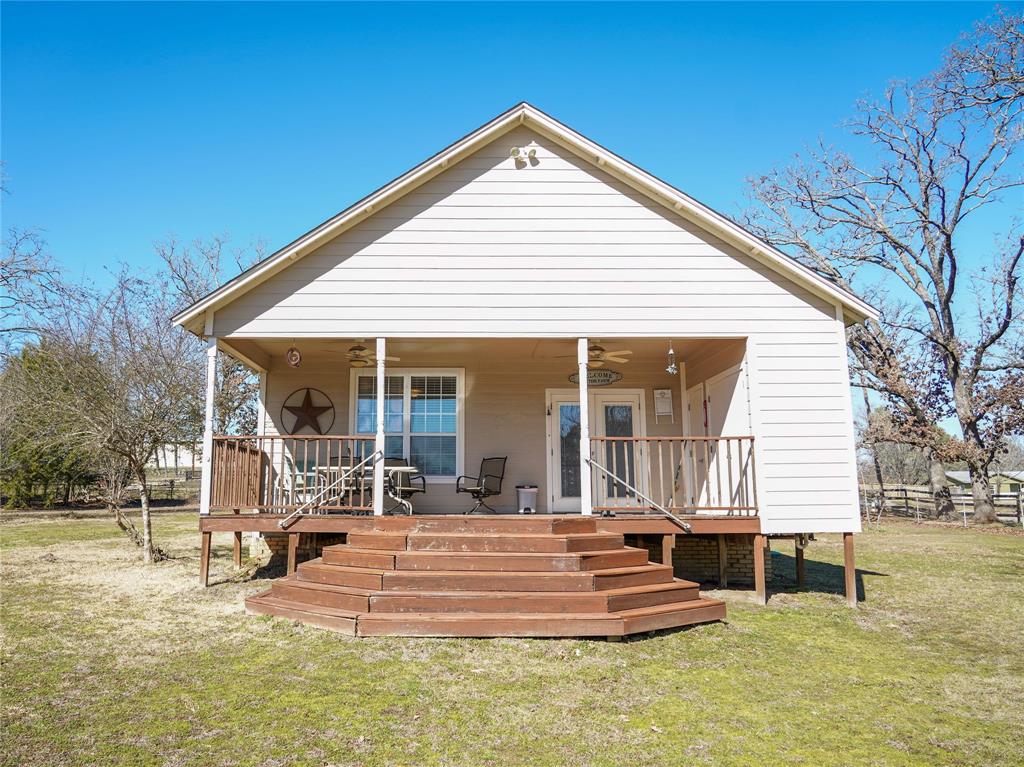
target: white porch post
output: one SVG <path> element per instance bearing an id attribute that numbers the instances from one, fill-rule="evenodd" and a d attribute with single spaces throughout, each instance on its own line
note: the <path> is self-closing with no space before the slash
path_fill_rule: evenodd
<path id="1" fill-rule="evenodd" d="M 593 514 L 592 497 L 591 467 L 588 461 L 591 452 L 589 417 L 588 376 L 589 346 L 587 338 L 578 338 L 579 397 L 580 442 L 579 446 L 580 462 L 580 482 L 581 512 L 585 515 Z"/>
<path id="2" fill-rule="evenodd" d="M 385 412 L 385 370 L 386 338 L 376 338 L 376 420 L 375 453 L 383 458 L 385 448 Z M 384 462 L 382 460 L 373 468 L 373 514 L 378 516 L 383 515 L 384 505 Z"/>
<path id="3" fill-rule="evenodd" d="M 208 515 L 210 511 L 212 480 L 213 425 L 216 376 L 217 352 L 217 343 L 216 338 L 212 336 L 212 315 L 207 315 L 207 348 L 206 352 L 207 364 L 207 374 L 205 402 L 203 441 L 201 473 L 200 500 L 200 515 Z"/>

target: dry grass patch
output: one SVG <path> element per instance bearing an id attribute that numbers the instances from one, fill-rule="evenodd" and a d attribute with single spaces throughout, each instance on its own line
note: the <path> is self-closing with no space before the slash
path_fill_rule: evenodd
<path id="1" fill-rule="evenodd" d="M 13 765 L 463 765 L 892 764 L 1015 765 L 1024 762 L 1020 733 L 1024 720 L 1024 660 L 1019 637 L 1024 620 L 1024 537 L 937 526 L 891 525 L 858 537 L 858 563 L 867 600 L 855 613 L 842 606 L 839 538 L 826 537 L 808 550 L 808 591 L 792 592 L 788 547 L 775 554 L 776 592 L 767 609 L 754 606 L 744 592 L 721 592 L 729 602 L 729 622 L 627 641 L 354 639 L 283 621 L 244 616 L 243 597 L 267 587 L 263 572 L 233 572 L 228 535 L 215 540 L 212 589 L 199 588 L 195 514 L 187 513 L 156 518 L 156 540 L 173 558 L 146 569 L 109 520 L 16 521 L 0 524 L 3 588 L 2 763 Z"/>

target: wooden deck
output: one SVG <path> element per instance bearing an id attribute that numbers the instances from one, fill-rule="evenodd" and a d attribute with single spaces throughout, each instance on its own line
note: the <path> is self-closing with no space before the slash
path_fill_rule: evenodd
<path id="1" fill-rule="evenodd" d="M 409 517 L 375 517 L 367 515 L 337 514 L 308 514 L 300 517 L 288 526 L 287 533 L 345 533 L 373 528 L 378 520 L 410 519 Z M 283 532 L 278 523 L 288 515 L 277 513 L 219 513 L 199 517 L 200 532 Z M 681 533 L 680 528 L 670 520 L 659 515 L 621 513 L 614 517 L 592 516 L 599 531 L 626 534 L 658 534 L 667 535 Z M 761 532 L 760 517 L 754 516 L 700 515 L 682 515 L 681 518 L 691 526 L 693 534 L 757 534 Z M 473 515 L 472 519 L 501 518 L 523 518 L 513 514 Z M 412 520 L 461 517 L 461 513 L 450 515 L 415 515 Z M 536 515 L 525 518 L 534 519 L 551 519 L 554 515 Z M 581 518 L 583 515 L 558 515 Z"/>
<path id="2" fill-rule="evenodd" d="M 360 527 L 348 529 L 347 544 L 324 547 L 322 557 L 298 565 L 296 571 L 273 583 L 271 590 L 245 601 L 248 612 L 283 617 L 358 636 L 555 637 L 605 636 L 610 637 L 724 619 L 726 606 L 721 601 L 701 598 L 697 584 L 674 578 L 671 566 L 648 562 L 647 550 L 624 546 L 622 533 L 605 531 L 595 517 L 493 515 L 485 517 L 437 516 L 368 518 Z"/>

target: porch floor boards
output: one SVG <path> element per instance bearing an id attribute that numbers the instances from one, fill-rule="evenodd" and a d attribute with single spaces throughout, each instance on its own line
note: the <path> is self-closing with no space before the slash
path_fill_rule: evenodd
<path id="1" fill-rule="evenodd" d="M 322 558 L 300 564 L 295 573 L 273 582 L 269 591 L 245 600 L 248 612 L 286 618 L 355 636 L 534 637 L 618 636 L 725 619 L 723 602 L 701 597 L 697 583 L 675 579 L 669 566 L 647 562 L 647 551 L 624 546 L 622 535 L 598 531 L 597 519 L 578 517 L 459 517 L 398 517 L 373 519 L 373 526 L 351 534 L 351 543 L 324 548 Z"/>

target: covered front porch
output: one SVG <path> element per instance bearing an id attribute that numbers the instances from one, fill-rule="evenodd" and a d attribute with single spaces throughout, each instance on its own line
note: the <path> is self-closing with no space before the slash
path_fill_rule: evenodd
<path id="1" fill-rule="evenodd" d="M 415 514 L 464 513 L 477 502 L 465 488 L 484 487 L 482 512 L 515 513 L 527 498 L 532 512 L 738 518 L 758 517 L 756 459 L 745 366 L 746 342 L 743 338 L 481 339 L 233 339 L 210 344 L 211 361 L 220 350 L 238 357 L 257 370 L 261 380 L 257 434 L 213 435 L 210 422 L 201 514 L 252 513 L 297 518 L 310 515 L 355 516 L 408 511 L 407 499 Z M 516 487 L 536 487 L 535 502 Z"/>

